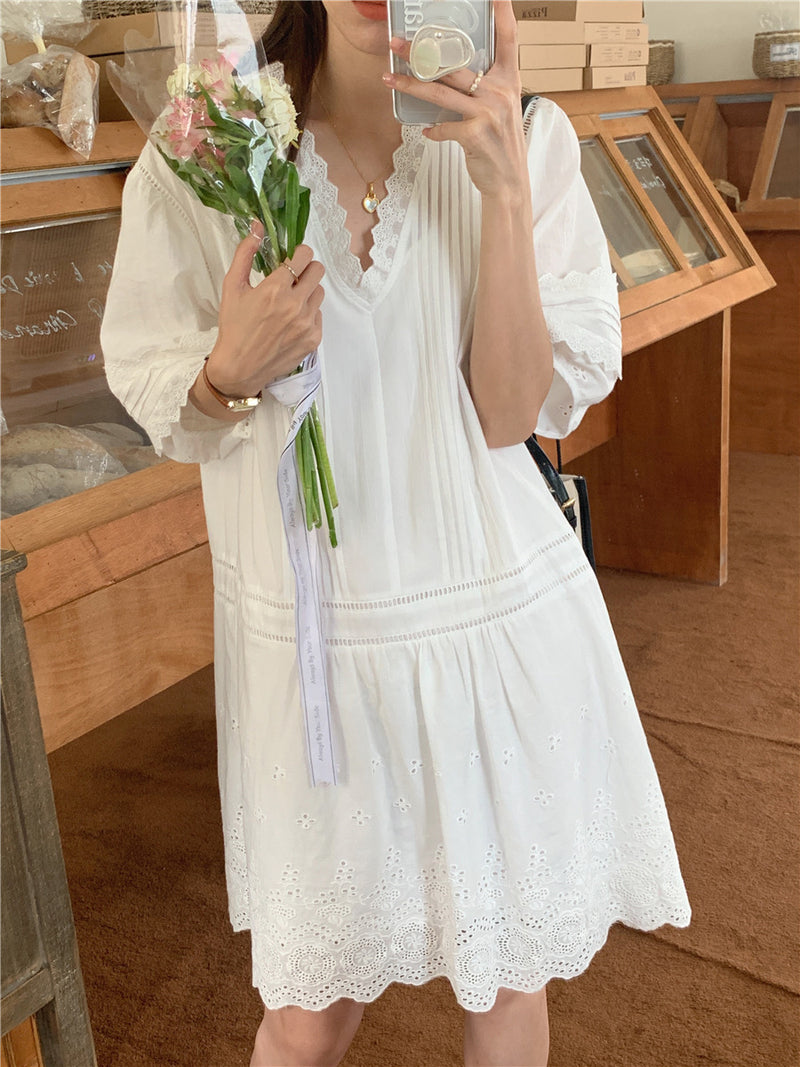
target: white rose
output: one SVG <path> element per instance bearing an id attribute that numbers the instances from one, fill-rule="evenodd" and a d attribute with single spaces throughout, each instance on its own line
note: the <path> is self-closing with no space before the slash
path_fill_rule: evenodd
<path id="1" fill-rule="evenodd" d="M 167 91 L 171 97 L 176 97 L 185 96 L 190 85 L 198 81 L 201 74 L 201 69 L 197 66 L 191 66 L 185 63 L 181 63 L 172 73 L 167 80 Z"/>
<path id="2" fill-rule="evenodd" d="M 267 75 L 261 77 L 261 93 L 264 106 L 261 112 L 262 120 L 269 130 L 277 150 L 285 150 L 300 137 L 296 121 L 297 114 L 287 87 Z"/>

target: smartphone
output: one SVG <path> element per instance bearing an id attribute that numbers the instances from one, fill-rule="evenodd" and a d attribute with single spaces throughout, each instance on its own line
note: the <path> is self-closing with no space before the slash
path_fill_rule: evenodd
<path id="1" fill-rule="evenodd" d="M 420 57 L 425 52 L 426 64 L 418 63 L 417 67 L 425 71 L 424 81 L 435 80 L 451 69 L 466 69 L 486 72 L 494 63 L 494 25 L 492 0 L 388 0 L 390 36 L 407 39 Z M 394 114 L 400 123 L 427 126 L 443 122 L 460 120 L 462 116 L 456 112 L 441 108 L 394 90 L 393 95 Z M 407 62 L 391 52 L 391 68 L 393 72 L 416 76 Z M 438 62 L 442 64 L 443 74 L 435 74 Z M 442 48 L 437 48 L 436 39 L 442 40 Z"/>

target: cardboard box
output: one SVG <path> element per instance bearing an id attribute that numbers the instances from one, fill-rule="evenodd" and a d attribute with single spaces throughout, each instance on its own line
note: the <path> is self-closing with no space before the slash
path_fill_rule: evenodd
<path id="1" fill-rule="evenodd" d="M 61 39 L 50 35 L 46 35 L 46 43 L 62 44 L 74 48 L 84 55 L 95 58 L 100 55 L 109 55 L 121 53 L 124 49 L 125 35 L 132 30 L 138 33 L 147 41 L 159 44 L 158 26 L 155 13 L 149 13 L 109 18 L 97 21 L 91 31 L 83 38 L 77 42 Z M 36 48 L 33 42 L 14 37 L 4 38 L 7 63 L 12 64 L 34 53 Z"/>
<path id="2" fill-rule="evenodd" d="M 517 22 L 517 36 L 519 45 L 528 44 L 583 44 L 585 39 L 585 24 L 581 22 L 563 21 L 540 21 L 531 20 Z"/>
<path id="3" fill-rule="evenodd" d="M 592 67 L 631 66 L 647 65 L 649 57 L 649 43 L 605 43 L 588 45 L 588 66 Z"/>
<path id="4" fill-rule="evenodd" d="M 646 43 L 648 39 L 648 27 L 646 23 L 623 23 L 586 23 L 584 29 L 584 39 L 587 44 L 602 43 Z"/>
<path id="5" fill-rule="evenodd" d="M 126 38 L 129 34 L 130 46 L 145 48 L 159 45 L 161 43 L 156 13 L 147 13 L 113 17 L 96 21 L 90 33 L 74 46 L 84 55 L 95 57 L 103 55 L 114 55 L 124 52 L 126 45 Z"/>
<path id="6" fill-rule="evenodd" d="M 90 32 L 77 43 L 63 40 L 47 35 L 46 43 L 62 43 L 74 48 L 82 54 L 96 59 L 101 56 L 115 57 L 124 52 L 127 38 L 129 48 L 148 48 L 162 46 L 173 46 L 181 35 L 181 24 L 171 12 L 151 12 L 141 14 L 117 16 L 96 20 Z M 202 11 L 198 13 L 195 29 L 195 39 L 200 46 L 212 47 L 216 46 L 216 32 L 213 14 Z M 14 37 L 4 38 L 7 63 L 12 64 L 36 52 L 35 43 Z M 272 16 L 262 14 L 245 16 L 253 38 L 257 40 L 263 33 Z"/>
<path id="7" fill-rule="evenodd" d="M 585 69 L 583 85 L 584 89 L 615 88 L 646 85 L 646 66 L 615 67 L 589 67 Z"/>
<path id="8" fill-rule="evenodd" d="M 160 43 L 165 45 L 184 40 L 186 31 L 186 18 L 180 11 L 163 11 L 156 14 Z M 194 38 L 198 46 L 216 48 L 218 34 L 215 16 L 212 12 L 197 11 L 194 26 Z M 249 31 L 255 42 L 260 38 L 271 20 L 271 14 L 246 14 Z"/>
<path id="9" fill-rule="evenodd" d="M 560 91 L 579 90 L 583 88 L 584 68 L 571 68 L 569 69 L 533 70 L 521 70 L 520 74 L 523 91 L 531 93 L 554 92 Z"/>
<path id="10" fill-rule="evenodd" d="M 519 50 L 519 64 L 521 69 L 533 70 L 550 69 L 563 69 L 581 67 L 586 66 L 586 58 L 587 46 L 583 44 L 538 44 L 536 45 L 520 45 Z"/>
<path id="11" fill-rule="evenodd" d="M 535 20 L 614 22 L 636 22 L 644 19 L 643 0 L 513 0 L 514 13 L 518 21 Z"/>

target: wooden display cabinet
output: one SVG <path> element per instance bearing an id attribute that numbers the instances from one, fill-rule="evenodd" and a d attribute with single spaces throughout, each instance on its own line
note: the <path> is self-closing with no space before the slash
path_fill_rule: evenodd
<path id="1" fill-rule="evenodd" d="M 623 325 L 623 378 L 609 399 L 589 411 L 581 426 L 563 444 L 563 457 L 589 480 L 596 553 L 599 564 L 714 583 L 726 581 L 729 436 L 730 307 L 765 292 L 774 282 L 654 90 L 648 88 L 550 94 L 569 116 L 580 139 L 583 173 L 608 238 L 612 262 L 618 274 Z"/>
<path id="2" fill-rule="evenodd" d="M 776 287 L 732 310 L 731 438 L 733 448 L 773 453 L 796 454 L 800 452 L 800 302 L 800 78 L 673 85 L 658 88 L 659 93 L 712 180 L 731 192 L 729 200 L 738 221 L 774 278 Z"/>

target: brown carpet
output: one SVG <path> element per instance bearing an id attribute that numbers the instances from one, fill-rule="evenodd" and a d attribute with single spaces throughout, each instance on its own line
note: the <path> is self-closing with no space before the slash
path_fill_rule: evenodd
<path id="1" fill-rule="evenodd" d="M 720 589 L 614 572 L 600 575 L 666 796 L 695 918 L 687 930 L 661 929 L 648 935 L 617 925 L 587 972 L 575 980 L 550 982 L 551 1067 L 694 1067 L 705 1063 L 743 1067 L 796 1067 L 800 1062 L 800 910 L 798 649 L 800 564 L 798 529 L 800 475 L 797 458 L 738 453 L 732 461 L 730 580 Z M 100 1067 L 180 1065 L 184 1067 L 246 1067 L 262 1008 L 250 981 L 249 934 L 232 934 L 227 918 L 217 784 L 211 671 L 207 669 L 51 755 L 50 761 L 83 968 Z M 445 979 L 420 988 L 393 985 L 370 1006 L 345 1062 L 346 1067 L 456 1067 L 461 1064 L 462 1014 Z"/>

